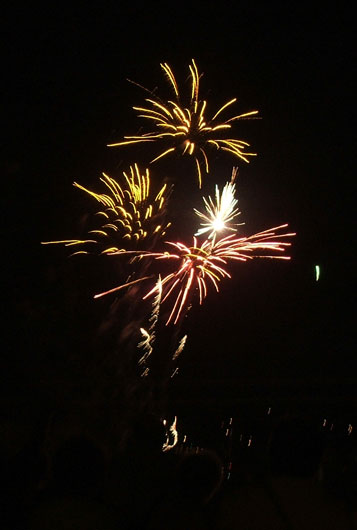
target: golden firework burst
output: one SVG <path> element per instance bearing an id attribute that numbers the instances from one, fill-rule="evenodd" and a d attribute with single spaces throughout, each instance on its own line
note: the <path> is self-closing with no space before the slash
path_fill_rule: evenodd
<path id="1" fill-rule="evenodd" d="M 147 240 L 155 236 L 162 237 L 171 224 L 163 221 L 163 212 L 168 193 L 167 184 L 163 185 L 156 195 L 152 196 L 150 175 L 148 169 L 142 174 L 136 162 L 127 172 L 123 172 L 123 185 L 104 173 L 100 180 L 108 189 L 110 193 L 96 193 L 75 182 L 74 186 L 87 193 L 104 207 L 95 214 L 105 221 L 98 228 L 87 232 L 91 239 L 74 239 L 44 242 L 41 244 L 63 244 L 70 247 L 96 244 L 104 247 L 100 254 L 112 254 L 124 249 L 117 246 L 119 240 L 121 244 L 125 241 L 129 244 Z M 90 252 L 84 248 L 71 254 L 87 254 Z"/>
<path id="2" fill-rule="evenodd" d="M 244 161 L 249 163 L 249 157 L 257 154 L 245 151 L 249 144 L 245 141 L 227 136 L 232 127 L 233 122 L 243 119 L 248 119 L 257 114 L 256 110 L 232 116 L 221 122 L 217 120 L 237 99 L 233 98 L 220 107 L 211 118 L 206 117 L 207 101 L 199 99 L 199 88 L 200 76 L 194 59 L 189 66 L 191 81 L 191 92 L 188 106 L 181 105 L 181 98 L 176 80 L 172 70 L 166 62 L 160 64 L 174 93 L 176 101 L 170 100 L 164 101 L 154 96 L 145 100 L 150 105 L 146 107 L 133 107 L 138 113 L 138 117 L 147 119 L 155 125 L 156 130 L 134 136 L 125 136 L 124 140 L 116 143 L 108 144 L 110 147 L 149 142 L 158 142 L 165 145 L 164 149 L 149 163 L 153 163 L 170 154 L 175 153 L 192 156 L 195 162 L 199 184 L 200 188 L 202 183 L 202 173 L 209 173 L 209 164 L 208 149 L 212 147 L 218 150 L 223 150 Z"/>

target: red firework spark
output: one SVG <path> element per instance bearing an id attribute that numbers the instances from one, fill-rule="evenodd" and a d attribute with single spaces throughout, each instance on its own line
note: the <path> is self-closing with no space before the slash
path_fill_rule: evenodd
<path id="1" fill-rule="evenodd" d="M 177 252 L 156 252 L 124 251 L 119 254 L 134 254 L 139 258 L 151 257 L 157 260 L 174 260 L 179 262 L 178 267 L 175 271 L 162 277 L 160 285 L 156 284 L 142 299 L 146 299 L 157 293 L 158 289 L 162 287 L 163 293 L 162 304 L 169 298 L 175 298 L 166 326 L 171 322 L 176 324 L 187 308 L 192 295 L 198 289 L 200 305 L 206 296 L 208 285 L 212 284 L 219 292 L 219 283 L 224 277 L 231 278 L 226 266 L 230 260 L 245 261 L 255 258 L 266 258 L 290 260 L 289 256 L 272 254 L 268 252 L 281 253 L 292 244 L 284 240 L 295 235 L 295 233 L 276 233 L 289 225 L 285 224 L 258 233 L 251 236 L 238 238 L 233 234 L 215 241 L 207 239 L 201 243 L 197 243 L 197 238 L 193 237 L 193 246 L 188 246 L 180 242 L 165 242 Z M 130 282 L 95 296 L 99 297 L 130 285 Z M 136 281 L 144 280 L 149 277 L 145 277 Z"/>

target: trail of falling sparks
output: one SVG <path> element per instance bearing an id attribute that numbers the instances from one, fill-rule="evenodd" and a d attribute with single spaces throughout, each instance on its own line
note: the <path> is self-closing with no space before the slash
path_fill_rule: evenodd
<path id="1" fill-rule="evenodd" d="M 199 99 L 199 88 L 200 76 L 194 59 L 189 66 L 191 81 L 191 94 L 188 106 L 182 106 L 178 86 L 174 75 L 170 67 L 166 62 L 160 64 L 174 93 L 176 101 L 169 100 L 165 102 L 155 96 L 144 99 L 149 105 L 145 107 L 132 107 L 138 113 L 138 117 L 148 120 L 155 125 L 156 130 L 136 136 L 125 136 L 123 141 L 108 144 L 109 147 L 120 146 L 149 142 L 155 142 L 166 143 L 165 147 L 151 162 L 155 162 L 170 154 L 177 153 L 193 156 L 195 163 L 200 188 L 202 181 L 202 173 L 209 173 L 209 163 L 206 149 L 213 147 L 218 150 L 222 150 L 248 163 L 250 156 L 256 156 L 256 153 L 246 152 L 247 142 L 226 136 L 227 132 L 232 128 L 231 123 L 243 119 L 248 119 L 258 114 L 256 110 L 241 114 L 235 115 L 221 122 L 217 122 L 217 118 L 230 106 L 236 102 L 236 98 L 231 99 L 219 108 L 212 118 L 206 118 L 205 113 L 208 101 Z"/>
<path id="2" fill-rule="evenodd" d="M 116 246 L 118 239 L 122 242 L 124 241 L 128 244 L 146 240 L 156 235 L 161 238 L 166 232 L 171 223 L 160 223 L 168 192 L 166 184 L 162 186 L 154 198 L 151 193 L 151 181 L 148 168 L 143 175 L 136 163 L 130 167 L 129 173 L 123 172 L 123 186 L 115 180 L 104 173 L 100 180 L 107 188 L 110 194 L 99 194 L 92 191 L 75 182 L 74 186 L 87 193 L 103 206 L 103 210 L 98 211 L 96 215 L 104 219 L 104 223 L 97 229 L 89 231 L 90 239 L 75 239 L 44 242 L 41 244 L 63 244 L 68 247 L 95 244 L 105 245 L 100 254 L 110 254 L 119 252 L 120 248 Z M 82 249 L 72 254 L 89 254 L 88 250 Z M 115 243 L 108 246 L 108 240 Z"/>
<path id="3" fill-rule="evenodd" d="M 185 346 L 187 339 L 187 335 L 184 335 L 180 340 L 178 346 L 175 351 L 173 355 L 172 360 L 176 360 L 178 357 L 182 352 Z"/>
<path id="4" fill-rule="evenodd" d="M 248 237 L 236 238 L 234 234 L 212 241 L 206 238 L 202 243 L 198 243 L 197 238 L 193 236 L 193 246 L 188 246 L 180 242 L 166 242 L 166 244 L 175 249 L 174 253 L 168 251 L 160 252 L 134 252 L 140 258 L 152 257 L 156 260 L 170 260 L 178 263 L 176 270 L 162 278 L 161 285 L 163 292 L 162 304 L 169 298 L 173 298 L 174 302 L 166 325 L 172 322 L 176 325 L 187 306 L 190 297 L 197 289 L 199 294 L 199 303 L 202 303 L 207 294 L 208 285 L 212 284 L 217 292 L 219 291 L 219 282 L 224 278 L 231 278 L 230 274 L 225 268 L 229 261 L 245 261 L 255 258 L 265 258 L 289 260 L 289 256 L 273 255 L 269 252 L 280 253 L 292 244 L 281 240 L 295 236 L 295 233 L 277 233 L 289 226 L 285 224 L 258 233 Z M 158 289 L 157 283 L 142 299 L 146 299 L 156 294 Z M 107 291 L 96 296 L 103 296 L 112 291 Z M 119 254 L 134 254 L 131 252 L 123 252 Z M 119 287 L 124 288 L 126 284 Z"/>
<path id="5" fill-rule="evenodd" d="M 143 339 L 138 345 L 138 348 L 142 349 L 144 352 L 137 364 L 145 366 L 148 359 L 153 351 L 153 344 L 155 340 L 155 329 L 159 316 L 162 293 L 161 277 L 159 277 L 156 285 L 157 287 L 157 293 L 152 304 L 153 308 L 149 321 L 150 325 L 148 331 L 143 328 L 140 329 Z M 142 377 L 147 376 L 149 372 L 149 368 L 146 367 L 141 375 Z"/>
<path id="6" fill-rule="evenodd" d="M 173 423 L 167 429 L 167 421 L 165 418 L 162 422 L 166 430 L 166 440 L 163 445 L 162 447 L 162 451 L 165 452 L 170 450 L 174 447 L 175 447 L 178 441 L 177 421 L 177 417 L 175 415 Z"/>

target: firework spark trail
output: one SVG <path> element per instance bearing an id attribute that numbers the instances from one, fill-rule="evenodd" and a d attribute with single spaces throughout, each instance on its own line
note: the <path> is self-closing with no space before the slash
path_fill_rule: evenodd
<path id="1" fill-rule="evenodd" d="M 231 278 L 230 274 L 225 268 L 229 261 L 245 261 L 255 258 L 264 258 L 289 260 L 290 256 L 281 256 L 267 252 L 284 252 L 287 247 L 291 246 L 290 242 L 281 240 L 294 236 L 296 233 L 276 233 L 289 226 L 286 224 L 265 230 L 251 236 L 238 238 L 233 234 L 217 240 L 213 243 L 209 238 L 198 244 L 197 238 L 193 237 L 193 246 L 190 247 L 180 242 L 166 242 L 166 244 L 175 249 L 175 253 L 167 251 L 161 252 L 122 252 L 118 254 L 135 254 L 140 258 L 154 258 L 154 260 L 170 260 L 179 262 L 178 267 L 175 271 L 164 276 L 161 281 L 163 292 L 162 304 L 171 296 L 174 300 L 173 305 L 166 326 L 170 323 L 177 324 L 187 305 L 188 300 L 197 289 L 199 294 L 199 303 L 201 304 L 206 296 L 208 285 L 212 284 L 217 292 L 219 291 L 219 282 L 224 278 Z M 156 294 L 158 288 L 156 284 L 142 299 L 146 299 Z M 103 296 L 114 290 L 110 290 L 95 296 Z M 125 288 L 125 284 L 118 288 Z"/>
<path id="2" fill-rule="evenodd" d="M 166 452 L 172 449 L 177 444 L 178 440 L 177 422 L 177 418 L 175 415 L 173 423 L 167 428 L 167 420 L 165 419 L 163 420 L 163 424 L 166 430 L 166 440 L 163 445 L 162 448 L 162 452 Z"/>
<path id="3" fill-rule="evenodd" d="M 171 369 L 172 371 L 170 376 L 170 380 L 171 379 L 177 375 L 179 370 L 179 367 L 175 365 L 178 359 L 185 347 L 187 340 L 188 335 L 186 334 L 179 339 L 177 338 L 179 334 L 181 329 L 181 325 L 177 325 L 176 330 L 174 334 L 174 338 L 177 342 L 175 343 L 177 344 L 174 352 L 171 359 L 173 365 Z M 182 319 L 181 322 L 182 324 Z"/>
<path id="4" fill-rule="evenodd" d="M 139 328 L 143 337 L 142 341 L 138 343 L 138 348 L 143 349 L 144 353 L 137 363 L 140 365 L 144 365 L 145 369 L 141 375 L 143 377 L 147 376 L 150 368 L 146 367 L 146 363 L 153 351 L 153 344 L 155 340 L 155 330 L 159 317 L 162 293 L 162 288 L 161 279 L 160 276 L 156 284 L 157 288 L 157 293 L 152 304 L 153 308 L 149 321 L 150 325 L 148 331 L 143 328 Z"/>
<path id="5" fill-rule="evenodd" d="M 97 212 L 96 215 L 104 218 L 104 223 L 97 229 L 89 231 L 91 239 L 74 239 L 44 242 L 41 244 L 62 244 L 69 246 L 95 244 L 105 246 L 100 254 L 112 254 L 121 250 L 117 245 L 118 240 L 126 242 L 130 245 L 139 241 L 146 241 L 154 237 L 163 237 L 171 223 L 160 224 L 160 220 L 164 211 L 168 194 L 167 185 L 163 185 L 155 197 L 151 195 L 151 181 L 148 168 L 142 175 L 136 162 L 130 169 L 129 173 L 123 172 L 124 185 L 121 185 L 115 180 L 104 173 L 101 179 L 111 194 L 99 194 L 92 191 L 75 182 L 74 186 L 90 195 L 105 208 Z M 89 250 L 80 250 L 72 254 L 89 254 Z M 107 239 L 116 244 L 108 246 Z"/>
<path id="6" fill-rule="evenodd" d="M 110 294 L 131 286 L 146 280 L 152 278 L 152 276 L 145 276 L 132 281 L 128 282 L 115 288 L 109 290 L 104 293 L 101 293 L 94 296 L 95 299 L 99 298 L 107 294 Z"/>
<path id="7" fill-rule="evenodd" d="M 175 351 L 173 355 L 172 360 L 175 361 L 179 356 L 182 352 L 185 346 L 187 339 L 187 335 L 184 335 L 180 340 L 178 346 Z"/>
<path id="8" fill-rule="evenodd" d="M 200 76 L 194 59 L 189 66 L 191 81 L 191 95 L 189 105 L 185 107 L 180 104 L 181 98 L 175 77 L 170 67 L 167 63 L 160 64 L 174 93 L 176 101 L 169 100 L 165 102 L 156 97 L 144 99 L 150 105 L 146 107 L 132 107 L 138 113 L 138 117 L 146 119 L 155 125 L 156 131 L 149 132 L 139 135 L 125 136 L 123 141 L 108 144 L 109 147 L 130 145 L 139 143 L 162 142 L 166 141 L 167 145 L 150 163 L 155 162 L 166 156 L 175 152 L 184 155 L 193 156 L 195 163 L 200 188 L 202 183 L 202 172 L 209 173 L 209 162 L 206 149 L 213 147 L 218 150 L 222 150 L 248 163 L 250 155 L 255 157 L 257 153 L 245 152 L 250 143 L 233 138 L 227 137 L 227 131 L 232 128 L 231 123 L 243 119 L 248 119 L 258 114 L 256 110 L 241 114 L 235 115 L 221 122 L 216 121 L 219 115 L 236 102 L 236 98 L 231 99 L 219 108 L 212 118 L 206 118 L 205 113 L 208 101 L 199 99 L 199 84 Z"/>

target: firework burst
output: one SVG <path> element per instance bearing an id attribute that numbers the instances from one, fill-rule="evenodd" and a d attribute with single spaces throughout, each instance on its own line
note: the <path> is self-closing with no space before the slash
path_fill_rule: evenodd
<path id="1" fill-rule="evenodd" d="M 225 230 L 236 232 L 238 224 L 231 222 L 241 213 L 237 207 L 238 201 L 235 197 L 236 190 L 234 181 L 236 176 L 237 170 L 233 169 L 231 181 L 226 183 L 221 192 L 216 184 L 215 193 L 215 199 L 209 196 L 208 199 L 203 198 L 206 212 L 204 213 L 196 209 L 193 210 L 203 222 L 201 222 L 201 227 L 195 234 L 195 236 L 200 236 L 209 232 L 208 239 L 215 239 L 218 233 Z"/>
<path id="2" fill-rule="evenodd" d="M 206 117 L 207 101 L 199 99 L 199 86 L 200 76 L 194 59 L 189 66 L 191 81 L 191 93 L 188 106 L 182 106 L 181 98 L 175 77 L 169 65 L 165 63 L 160 65 L 163 70 L 174 93 L 176 101 L 169 100 L 165 102 L 154 96 L 145 100 L 149 107 L 133 107 L 138 113 L 138 117 L 144 118 L 155 124 L 156 130 L 135 136 L 125 136 L 123 141 L 111 144 L 109 146 L 122 146 L 145 142 L 156 142 L 165 143 L 165 148 L 150 162 L 152 163 L 174 152 L 192 156 L 195 162 L 199 184 L 200 188 L 202 181 L 202 173 L 209 173 L 209 165 L 207 149 L 213 147 L 218 150 L 223 150 L 244 161 L 249 162 L 248 157 L 257 155 L 244 150 L 250 146 L 247 142 L 226 136 L 234 121 L 250 118 L 258 113 L 256 110 L 232 116 L 224 121 L 217 121 L 218 117 L 229 107 L 236 102 L 236 97 L 230 100 L 220 107 L 218 111 L 210 118 Z"/>
<path id="3" fill-rule="evenodd" d="M 230 261 L 245 261 L 255 258 L 266 258 L 290 260 L 289 256 L 278 255 L 292 244 L 284 239 L 295 236 L 295 233 L 280 233 L 281 230 L 287 228 L 287 223 L 258 233 L 248 237 L 236 238 L 234 234 L 215 240 L 205 239 L 202 243 L 198 243 L 197 238 L 193 237 L 193 246 L 188 246 L 180 242 L 165 242 L 171 248 L 175 248 L 174 252 L 167 251 L 161 252 L 124 252 L 120 254 L 134 254 L 140 258 L 151 257 L 157 260 L 173 261 L 178 264 L 173 272 L 162 277 L 160 285 L 162 292 L 162 303 L 169 298 L 174 300 L 166 325 L 170 323 L 176 324 L 187 308 L 194 293 L 198 291 L 200 305 L 207 294 L 208 286 L 213 285 L 216 291 L 219 292 L 219 282 L 224 278 L 232 278 L 226 267 Z M 156 285 L 142 298 L 146 299 L 157 294 L 158 286 Z M 123 288 L 126 284 L 95 296 L 98 297 Z M 270 254 L 271 251 L 278 254 Z"/>
<path id="4" fill-rule="evenodd" d="M 137 164 L 129 168 L 129 173 L 123 172 L 124 183 L 122 186 L 115 180 L 104 173 L 100 180 L 107 188 L 110 194 L 99 194 L 92 191 L 75 182 L 74 186 L 80 189 L 88 194 L 104 207 L 95 214 L 105 221 L 97 229 L 87 232 L 91 239 L 75 239 L 44 242 L 41 244 L 63 244 L 68 247 L 77 246 L 100 245 L 103 249 L 100 254 L 112 254 L 121 250 L 117 245 L 118 240 L 122 242 L 126 241 L 126 246 L 134 245 L 139 241 L 143 242 L 155 236 L 162 237 L 171 223 L 162 223 L 162 217 L 168 193 L 166 183 L 153 198 L 151 192 L 151 181 L 148 168 L 142 175 Z M 88 250 L 82 249 L 71 254 L 89 254 Z"/>

